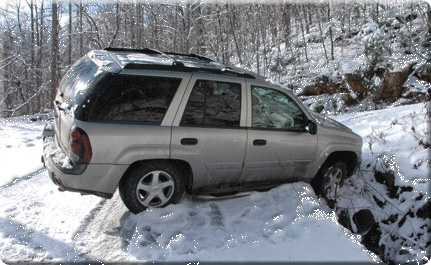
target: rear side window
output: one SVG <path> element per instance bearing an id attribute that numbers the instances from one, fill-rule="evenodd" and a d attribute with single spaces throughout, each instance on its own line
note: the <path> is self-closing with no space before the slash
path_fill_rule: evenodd
<path id="1" fill-rule="evenodd" d="M 67 71 L 60 84 L 59 90 L 62 96 L 63 103 L 70 105 L 77 104 L 81 104 L 84 98 L 85 92 L 89 84 L 95 77 L 96 73 L 98 69 L 97 65 L 92 62 L 92 60 L 85 56 L 72 65 L 70 69 Z"/>
<path id="2" fill-rule="evenodd" d="M 181 82 L 180 78 L 157 77 L 145 76 L 123 75 L 117 75 L 110 83 L 105 83 L 96 89 L 95 93 L 97 94 L 95 103 L 91 105 L 91 110 L 89 114 L 88 120 L 93 121 L 113 122 L 140 123 L 160 125 L 173 98 Z"/>
<path id="3" fill-rule="evenodd" d="M 206 80 L 197 80 L 194 86 L 184 112 L 180 125 L 183 126 L 198 126 L 221 127 L 240 127 L 241 103 L 241 85 L 237 83 L 222 82 Z"/>

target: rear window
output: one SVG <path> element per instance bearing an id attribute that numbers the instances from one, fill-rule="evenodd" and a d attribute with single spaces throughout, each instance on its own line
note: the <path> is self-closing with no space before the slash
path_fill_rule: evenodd
<path id="1" fill-rule="evenodd" d="M 95 89 L 96 95 L 92 96 L 95 100 L 91 107 L 91 110 L 88 117 L 88 121 L 131 123 L 142 123 L 160 125 L 181 82 L 180 78 L 159 77 L 127 75 L 118 75 L 109 82 L 105 82 Z"/>
<path id="2" fill-rule="evenodd" d="M 63 104 L 68 104 L 69 106 L 77 104 L 81 104 L 84 98 L 84 94 L 89 84 L 95 77 L 98 69 L 97 65 L 93 63 L 91 59 L 85 56 L 72 65 L 70 69 L 67 71 L 60 84 L 59 90 L 62 95 Z"/>

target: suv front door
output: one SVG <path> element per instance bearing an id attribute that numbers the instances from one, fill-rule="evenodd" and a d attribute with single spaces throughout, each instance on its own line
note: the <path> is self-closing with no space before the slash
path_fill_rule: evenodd
<path id="1" fill-rule="evenodd" d="M 309 134 L 305 129 L 305 125 L 308 119 L 296 101 L 283 91 L 258 85 L 250 85 L 248 89 L 249 107 L 248 132 L 247 148 L 244 166 L 240 181 L 243 182 L 260 182 L 263 186 L 267 185 L 283 183 L 303 178 L 310 171 L 311 163 L 314 158 L 317 146 L 317 136 Z"/>
<path id="2" fill-rule="evenodd" d="M 193 189 L 199 193 L 216 193 L 219 187 L 226 189 L 228 185 L 233 185 L 240 176 L 244 161 L 247 135 L 246 125 L 246 114 L 245 87 L 244 82 L 234 80 L 227 78 L 214 77 L 206 75 L 194 74 L 180 106 L 172 128 L 171 153 L 171 159 L 177 159 L 189 162 L 193 172 Z"/>

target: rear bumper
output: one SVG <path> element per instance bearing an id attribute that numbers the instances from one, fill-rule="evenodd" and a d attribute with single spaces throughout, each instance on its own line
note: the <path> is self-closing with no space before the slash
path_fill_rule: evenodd
<path id="1" fill-rule="evenodd" d="M 63 191 L 78 192 L 82 194 L 83 195 L 89 194 L 98 196 L 100 197 L 110 199 L 111 197 L 112 199 L 113 193 L 108 193 L 91 190 L 81 189 L 79 189 L 68 187 L 64 185 L 59 177 L 55 175 L 56 174 L 48 169 L 48 174 L 52 182 L 58 186 L 59 187 L 59 191 Z"/>
<path id="2" fill-rule="evenodd" d="M 121 178 L 128 167 L 128 165 L 96 164 L 81 165 L 70 163 L 67 157 L 57 145 L 53 137 L 48 137 L 44 139 L 44 153 L 42 157 L 42 161 L 48 172 L 51 181 L 58 186 L 60 191 L 67 191 L 78 192 L 82 194 L 90 194 L 99 196 L 105 198 L 111 198 L 116 189 Z"/>

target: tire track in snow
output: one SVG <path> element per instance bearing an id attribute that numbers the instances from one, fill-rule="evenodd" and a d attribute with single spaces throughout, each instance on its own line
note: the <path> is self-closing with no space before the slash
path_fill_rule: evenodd
<path id="1" fill-rule="evenodd" d="M 136 225 L 131 217 L 132 213 L 128 211 L 121 201 L 117 191 L 111 199 L 104 199 L 94 208 L 90 212 L 83 220 L 82 225 L 77 229 L 73 239 L 74 244 L 81 252 L 95 259 L 102 260 L 106 257 L 107 248 L 111 251 L 110 254 L 109 262 L 122 261 L 126 261 L 131 259 L 127 252 L 128 247 L 131 241 L 136 228 Z"/>
<path id="2" fill-rule="evenodd" d="M 75 246 L 49 236 L 42 232 L 32 228 L 27 225 L 9 218 L 4 218 L 0 217 L 0 223 L 7 224 L 3 232 L 3 238 L 12 240 L 14 246 L 5 246 L 2 251 L 2 256 L 5 255 L 4 261 L 12 263 L 16 263 L 18 261 L 47 262 L 51 262 L 56 258 L 50 253 L 53 249 L 47 249 L 47 246 L 56 246 L 55 249 L 60 249 L 70 257 L 68 261 L 94 261 L 96 260 L 86 256 L 86 253 L 79 252 Z M 25 249 L 27 256 L 23 256 L 20 252 L 24 252 Z M 23 249 L 20 251 L 15 251 L 18 249 Z"/>
<path id="3" fill-rule="evenodd" d="M 89 213 L 83 220 L 81 224 L 77 229 L 73 237 L 73 239 L 77 239 L 81 233 L 87 229 L 91 222 L 96 216 L 106 202 L 108 200 L 106 199 L 102 199 Z"/>
<path id="4" fill-rule="evenodd" d="M 95 213 L 102 203 L 98 197 L 83 197 L 75 193 L 61 193 L 57 191 L 56 187 L 45 173 L 46 169 L 42 168 L 36 171 L 17 179 L 0 189 L 0 228 L 0 257 L 11 262 L 17 262 L 32 261 L 37 262 L 46 261 L 50 262 L 59 260 L 79 262 L 88 261 L 97 261 L 81 249 L 75 242 L 73 232 L 80 228 L 80 222 L 86 223 L 90 220 L 91 212 Z"/>

